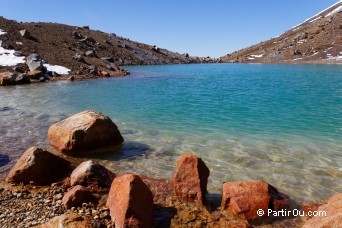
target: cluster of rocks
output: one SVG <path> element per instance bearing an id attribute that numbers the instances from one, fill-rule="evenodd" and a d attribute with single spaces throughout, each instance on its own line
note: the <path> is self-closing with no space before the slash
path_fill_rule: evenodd
<path id="1" fill-rule="evenodd" d="M 63 224 L 67 227 L 165 227 L 173 226 L 180 227 L 249 227 L 255 223 L 271 223 L 275 218 L 257 213 L 261 208 L 265 213 L 270 209 L 275 210 L 290 209 L 294 207 L 290 202 L 289 197 L 264 181 L 236 182 L 227 182 L 223 184 L 221 206 L 216 210 L 212 210 L 210 201 L 207 197 L 207 185 L 210 171 L 202 159 L 191 154 L 183 154 L 179 159 L 174 173 L 171 179 L 158 179 L 126 173 L 119 173 L 115 174 L 102 165 L 90 160 L 80 163 L 71 173 L 71 164 L 67 161 L 62 152 L 69 155 L 80 154 L 86 156 L 89 151 L 104 151 L 104 147 L 109 148 L 122 144 L 123 139 L 116 125 L 106 116 L 100 113 L 91 111 L 86 111 L 68 118 L 50 127 L 48 135 L 50 142 L 58 150 L 57 154 L 38 148 L 30 148 L 22 156 L 8 174 L 6 181 L 13 184 L 47 185 L 45 193 L 33 193 L 29 191 L 20 192 L 2 191 L 4 201 L 0 205 L 13 204 L 14 208 L 8 208 L 0 217 L 0 223 L 9 227 L 14 224 L 36 225 L 46 222 L 42 227 L 53 227 L 57 224 Z M 324 209 L 332 211 L 338 209 L 327 216 L 322 224 L 337 225 L 341 220 L 341 208 L 336 201 L 341 202 L 342 194 L 331 199 Z M 34 200 L 34 208 L 39 210 L 39 216 L 33 215 L 25 205 L 23 209 L 17 206 L 26 203 L 31 206 Z"/>
<path id="2" fill-rule="evenodd" d="M 13 72 L 9 71 L 0 73 L 0 86 L 17 85 L 28 84 L 33 81 L 40 82 L 44 82 L 48 80 L 52 77 L 60 77 L 59 73 L 52 71 L 48 71 L 46 67 L 43 64 L 44 61 L 40 58 L 39 54 L 35 53 L 30 55 L 26 59 L 26 65 L 20 65 L 12 68 Z"/>

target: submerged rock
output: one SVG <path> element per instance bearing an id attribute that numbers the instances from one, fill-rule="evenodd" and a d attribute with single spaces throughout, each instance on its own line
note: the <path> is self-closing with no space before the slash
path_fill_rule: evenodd
<path id="1" fill-rule="evenodd" d="M 52 146 L 61 152 L 71 152 L 69 153 L 92 151 L 100 151 L 123 144 L 124 140 L 120 133 L 117 126 L 113 123 L 111 119 L 101 113 L 88 110 L 74 115 L 51 126 L 48 131 L 48 137 Z"/>
<path id="2" fill-rule="evenodd" d="M 172 180 L 174 190 L 177 197 L 187 200 L 193 201 L 202 204 L 206 204 L 206 199 L 205 195 L 207 191 L 207 182 L 210 172 L 205 164 L 202 159 L 190 154 L 183 154 L 179 159 L 177 165 L 176 171 L 173 175 Z"/>
<path id="3" fill-rule="evenodd" d="M 27 183 L 32 182 L 37 185 L 50 184 L 61 179 L 65 177 L 69 174 L 70 170 L 70 166 L 69 162 L 62 158 L 53 154 L 48 151 L 35 147 L 31 147 L 21 156 L 15 165 L 10 171 L 6 179 L 7 182 L 23 183 Z"/>
<path id="4" fill-rule="evenodd" d="M 72 186 L 77 185 L 87 186 L 104 187 L 110 187 L 111 184 L 115 177 L 115 174 L 103 166 L 94 162 L 90 160 L 91 161 L 86 161 L 82 163 L 72 172 L 71 177 L 71 184 Z"/>
<path id="5" fill-rule="evenodd" d="M 127 174 L 116 178 L 112 183 L 107 202 L 107 205 L 110 209 L 110 213 L 112 221 L 115 222 L 115 227 L 153 227 L 153 218 L 154 214 L 153 197 L 151 191 L 137 175 Z"/>
<path id="6" fill-rule="evenodd" d="M 255 181 L 253 182 L 228 182 L 224 183 L 223 187 L 222 196 L 222 201 L 221 203 L 222 209 L 227 211 L 232 212 L 238 215 L 242 215 L 249 220 L 260 219 L 267 216 L 267 210 L 270 209 L 278 211 L 278 210 L 287 208 L 289 205 L 289 198 L 286 194 L 279 193 L 277 189 L 267 183 L 263 181 Z M 258 216 L 257 211 L 261 209 L 265 212 L 263 216 Z"/>

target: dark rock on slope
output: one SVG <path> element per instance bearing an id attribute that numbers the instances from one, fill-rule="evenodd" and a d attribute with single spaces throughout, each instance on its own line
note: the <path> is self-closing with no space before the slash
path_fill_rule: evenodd
<path id="1" fill-rule="evenodd" d="M 236 62 L 259 63 L 342 63 L 342 2 L 339 2 L 326 9 L 298 25 L 287 31 L 283 34 L 275 38 L 266 41 L 221 57 L 221 62 Z"/>

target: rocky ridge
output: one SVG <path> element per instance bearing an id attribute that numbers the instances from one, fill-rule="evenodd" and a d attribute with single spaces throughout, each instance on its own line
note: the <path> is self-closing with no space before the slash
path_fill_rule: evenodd
<path id="1" fill-rule="evenodd" d="M 38 53 L 43 61 L 50 64 L 62 66 L 70 69 L 70 74 L 78 74 L 89 73 L 88 67 L 96 65 L 99 70 L 108 71 L 118 71 L 116 66 L 135 65 L 147 65 L 193 63 L 212 62 L 213 60 L 209 58 L 205 58 L 193 57 L 186 53 L 182 54 L 174 52 L 152 45 L 135 42 L 112 33 L 107 33 L 96 30 L 92 30 L 87 26 L 80 27 L 53 23 L 24 23 L 6 19 L 0 16 L 0 31 L 2 47 L 8 50 L 14 50 L 15 54 L 19 56 L 28 56 L 33 53 Z M 1 66 L 0 73 L 7 67 Z"/>
<path id="2" fill-rule="evenodd" d="M 226 55 L 220 58 L 220 62 L 241 63 L 286 63 L 290 64 L 303 63 L 333 64 L 342 63 L 342 3 L 340 0 L 339 2 L 324 10 L 300 24 L 294 27 L 277 37 Z"/>

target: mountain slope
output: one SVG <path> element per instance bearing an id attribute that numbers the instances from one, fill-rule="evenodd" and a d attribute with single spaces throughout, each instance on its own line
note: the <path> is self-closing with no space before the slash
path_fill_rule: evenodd
<path id="1" fill-rule="evenodd" d="M 96 65 L 99 69 L 106 68 L 106 63 L 100 58 L 112 58 L 116 65 L 139 65 L 162 64 L 197 63 L 211 61 L 210 59 L 191 57 L 186 54 L 181 54 L 173 52 L 153 46 L 132 41 L 115 35 L 89 29 L 89 27 L 79 27 L 53 23 L 20 23 L 0 17 L 0 26 L 2 47 L 8 50 L 20 51 L 25 57 L 33 53 L 38 53 L 42 59 L 54 65 L 60 65 L 72 69 L 71 73 L 79 71 L 90 65 Z M 86 63 L 77 61 L 72 58 L 77 53 L 83 55 Z M 30 33 L 30 38 L 21 36 L 20 31 L 25 29 Z M 84 54 L 92 50 L 96 52 L 96 57 L 90 57 Z"/>
<path id="2" fill-rule="evenodd" d="M 236 62 L 259 63 L 342 63 L 342 3 L 340 0 L 339 2 L 310 18 L 281 35 L 275 38 L 269 40 L 235 52 L 227 55 L 220 58 L 221 62 Z"/>

